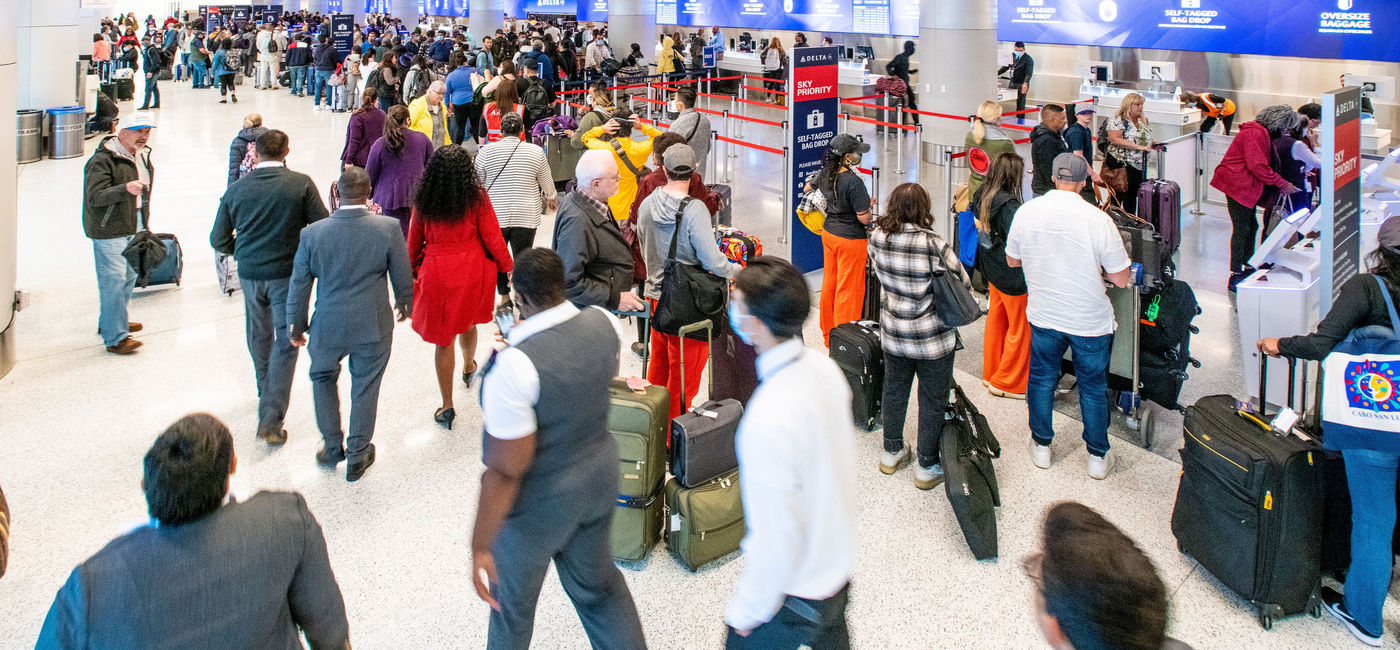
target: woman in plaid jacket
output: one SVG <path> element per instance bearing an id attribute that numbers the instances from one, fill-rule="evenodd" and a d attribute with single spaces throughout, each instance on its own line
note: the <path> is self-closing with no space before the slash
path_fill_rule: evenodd
<path id="1" fill-rule="evenodd" d="M 919 377 L 919 400 L 916 487 L 926 490 L 936 487 L 944 478 L 938 454 L 944 420 L 943 413 L 952 379 L 953 353 L 961 346 L 956 329 L 946 326 L 935 310 L 931 285 L 934 272 L 954 272 L 970 289 L 970 281 L 954 249 L 932 231 L 931 196 L 918 184 L 906 183 L 896 187 L 889 197 L 888 213 L 878 218 L 869 239 L 869 257 L 882 289 L 880 321 L 885 370 L 882 404 L 885 449 L 880 462 L 880 471 L 891 475 L 911 460 L 911 451 L 904 441 L 904 425 L 913 378 Z"/>

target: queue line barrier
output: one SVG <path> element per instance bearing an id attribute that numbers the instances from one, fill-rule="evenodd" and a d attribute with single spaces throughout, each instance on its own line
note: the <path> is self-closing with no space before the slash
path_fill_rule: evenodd
<path id="1" fill-rule="evenodd" d="M 785 97 L 789 96 L 789 92 L 778 90 L 774 90 L 766 88 L 756 87 L 744 85 L 740 85 L 741 90 L 761 92 L 784 96 Z"/>

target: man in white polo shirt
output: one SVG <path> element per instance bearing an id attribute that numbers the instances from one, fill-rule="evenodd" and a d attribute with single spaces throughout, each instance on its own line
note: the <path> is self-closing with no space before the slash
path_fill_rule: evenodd
<path id="1" fill-rule="evenodd" d="M 1061 374 L 1061 361 L 1067 349 L 1072 350 L 1083 422 L 1083 437 L 1089 452 L 1088 472 L 1093 479 L 1105 479 L 1114 463 L 1107 436 L 1108 408 L 1106 380 L 1116 320 L 1104 287 L 1105 280 L 1119 287 L 1129 287 L 1131 263 L 1118 230 L 1110 217 L 1078 196 L 1089 175 L 1088 161 L 1071 153 L 1062 153 L 1053 160 L 1052 177 L 1056 188 L 1024 204 L 1016 213 L 1006 244 L 1007 264 L 1012 267 L 1023 267 L 1028 289 L 1027 315 L 1032 331 L 1027 395 L 1033 464 L 1042 469 L 1050 468 L 1054 393 Z"/>

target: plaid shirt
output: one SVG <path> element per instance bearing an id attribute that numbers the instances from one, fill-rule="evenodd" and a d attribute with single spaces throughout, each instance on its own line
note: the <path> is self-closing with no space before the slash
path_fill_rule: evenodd
<path id="1" fill-rule="evenodd" d="M 934 271 L 942 269 L 956 272 L 964 285 L 970 285 L 970 281 L 953 248 L 949 246 L 935 233 L 906 225 L 902 232 L 890 234 L 878 228 L 871 232 L 868 245 L 871 264 L 882 287 L 880 319 L 882 348 L 885 352 L 901 357 L 917 359 L 935 359 L 944 357 L 961 347 L 956 330 L 945 325 L 934 309 L 931 282 Z"/>

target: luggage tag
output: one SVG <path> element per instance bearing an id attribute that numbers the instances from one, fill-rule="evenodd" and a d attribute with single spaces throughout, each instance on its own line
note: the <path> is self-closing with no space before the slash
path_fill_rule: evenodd
<path id="1" fill-rule="evenodd" d="M 639 393 L 645 393 L 645 389 L 652 384 L 643 378 L 634 376 L 632 377 L 628 377 L 625 382 L 628 388 L 634 392 Z"/>
<path id="2" fill-rule="evenodd" d="M 700 407 L 696 408 L 694 412 L 699 415 L 705 417 L 712 419 L 717 419 L 718 415 L 719 415 L 717 411 L 707 409 Z"/>
<path id="3" fill-rule="evenodd" d="M 682 522 L 680 514 L 672 514 L 670 518 L 670 531 L 677 532 L 681 530 Z"/>
<path id="4" fill-rule="evenodd" d="M 1292 429 L 1301 417 L 1301 415 L 1289 407 L 1284 407 L 1270 424 L 1277 430 L 1286 435 L 1292 432 Z"/>

